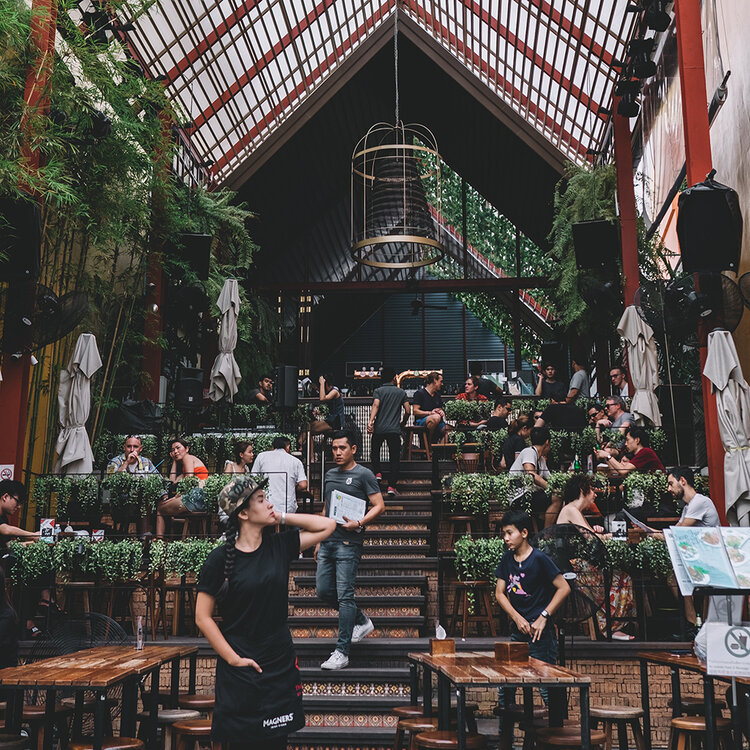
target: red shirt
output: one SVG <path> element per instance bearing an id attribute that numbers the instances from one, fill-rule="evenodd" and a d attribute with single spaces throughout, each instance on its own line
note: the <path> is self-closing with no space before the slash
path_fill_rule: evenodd
<path id="1" fill-rule="evenodd" d="M 656 470 L 661 471 L 665 471 L 663 464 L 655 452 L 649 447 L 642 447 L 630 460 L 637 470 L 646 471 L 651 471 Z"/>
<path id="2" fill-rule="evenodd" d="M 456 400 L 469 400 L 467 392 L 463 392 L 456 395 Z M 470 400 L 477 401 L 488 401 L 487 397 L 481 394 L 477 394 L 477 398 Z"/>

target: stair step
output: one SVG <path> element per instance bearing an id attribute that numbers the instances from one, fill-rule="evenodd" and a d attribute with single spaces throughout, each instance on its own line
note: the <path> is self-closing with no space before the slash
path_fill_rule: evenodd
<path id="1" fill-rule="evenodd" d="M 369 576 L 358 575 L 355 580 L 356 585 L 361 586 L 412 586 L 427 587 L 428 580 L 426 576 L 410 575 L 399 576 L 379 575 L 367 575 Z M 293 579 L 298 587 L 309 586 L 315 586 L 317 577 L 313 576 L 298 575 Z"/>
<path id="2" fill-rule="evenodd" d="M 394 529 L 380 529 L 374 523 L 372 527 L 368 526 L 366 534 L 364 536 L 364 541 L 365 545 L 371 543 L 375 540 L 386 539 L 402 539 L 406 541 L 417 538 L 424 538 L 428 529 L 406 529 L 400 525 Z"/>
<path id="3" fill-rule="evenodd" d="M 362 586 L 355 586 L 355 597 L 359 600 L 369 601 L 375 598 L 380 598 L 388 600 L 401 602 L 406 598 L 424 598 L 424 587 L 408 585 Z M 302 587 L 297 587 L 295 595 L 305 607 L 312 600 L 316 600 L 316 583 Z"/>
<path id="4" fill-rule="evenodd" d="M 288 737 L 288 747 L 298 750 L 382 750 L 392 748 L 395 730 L 391 727 L 363 727 L 356 725 L 347 728 L 319 726 L 313 727 L 307 726 Z"/>
<path id="5" fill-rule="evenodd" d="M 361 559 L 358 568 L 358 575 L 366 575 L 370 572 L 375 575 L 391 574 L 396 575 L 399 571 L 413 570 L 426 571 L 424 570 L 437 571 L 438 561 L 437 557 L 405 557 L 395 560 L 391 557 L 376 557 L 374 553 L 378 552 L 381 548 L 370 548 L 369 554 Z M 300 571 L 316 571 L 317 563 L 311 558 L 302 558 L 290 562 L 290 569 L 295 572 Z M 392 568 L 393 572 L 389 572 Z"/>
<path id="6" fill-rule="evenodd" d="M 370 683 L 395 682 L 404 683 L 408 686 L 410 678 L 410 673 L 408 667 L 350 667 L 340 670 L 325 670 L 317 666 L 300 666 L 300 671 L 303 683 L 340 681 L 347 682 L 363 682 Z M 330 653 L 331 643 L 326 650 Z"/>
<path id="7" fill-rule="evenodd" d="M 421 630 L 424 626 L 426 617 L 419 615 L 391 615 L 383 616 L 375 615 L 371 618 L 375 626 L 375 631 L 367 638 L 396 638 L 400 637 L 413 638 L 419 637 Z M 292 635 L 294 639 L 312 638 L 316 639 L 325 638 L 334 639 L 338 633 L 338 617 L 335 611 L 328 615 L 299 616 L 295 615 L 288 617 L 288 624 Z"/>
<path id="8" fill-rule="evenodd" d="M 394 707 L 410 705 L 410 697 L 393 697 L 386 695 L 363 695 L 356 698 L 356 705 L 351 707 L 357 712 L 380 713 L 391 713 Z M 341 710 L 341 695 L 304 695 L 303 700 L 305 711 Z"/>
<path id="9" fill-rule="evenodd" d="M 402 607 L 420 607 L 425 603 L 426 597 L 419 595 L 403 595 L 399 596 L 391 595 L 366 595 L 357 596 L 357 603 L 361 602 L 363 607 L 369 608 L 376 607 L 401 608 Z M 295 596 L 288 597 L 290 606 L 298 606 L 310 607 L 314 606 L 325 607 L 325 604 L 315 596 Z"/>

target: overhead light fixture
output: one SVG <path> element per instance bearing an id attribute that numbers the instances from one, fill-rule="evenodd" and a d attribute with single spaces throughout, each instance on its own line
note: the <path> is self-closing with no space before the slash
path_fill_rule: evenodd
<path id="1" fill-rule="evenodd" d="M 615 89 L 615 95 L 621 97 L 617 107 L 617 111 L 619 115 L 629 118 L 637 117 L 640 111 L 640 106 L 637 99 L 641 89 L 641 82 L 637 80 L 626 80 L 619 81 Z"/>
<path id="2" fill-rule="evenodd" d="M 654 46 L 654 38 L 647 39 L 634 39 L 629 43 L 628 48 L 630 59 L 630 71 L 633 77 L 641 80 L 649 78 L 655 75 L 657 71 L 656 63 L 651 58 Z"/>

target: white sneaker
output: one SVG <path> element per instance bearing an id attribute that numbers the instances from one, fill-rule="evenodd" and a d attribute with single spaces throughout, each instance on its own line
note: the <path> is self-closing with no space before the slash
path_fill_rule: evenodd
<path id="1" fill-rule="evenodd" d="M 366 623 L 359 625 L 354 624 L 351 641 L 353 643 L 357 643 L 361 641 L 369 634 L 374 631 L 374 625 L 368 617 Z"/>
<path id="2" fill-rule="evenodd" d="M 322 669 L 329 670 L 338 670 L 347 667 L 349 663 L 349 657 L 338 650 L 334 650 L 328 659 L 320 665 Z"/>

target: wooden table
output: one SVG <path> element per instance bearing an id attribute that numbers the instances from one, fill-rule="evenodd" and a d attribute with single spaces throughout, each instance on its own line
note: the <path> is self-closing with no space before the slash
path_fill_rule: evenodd
<path id="1" fill-rule="evenodd" d="M 680 716 L 681 693 L 679 671 L 683 670 L 701 675 L 703 680 L 704 706 L 706 722 L 706 731 L 705 750 L 716 750 L 717 744 L 716 717 L 714 709 L 714 681 L 731 682 L 732 676 L 715 676 L 706 674 L 706 667 L 692 654 L 679 654 L 662 651 L 639 652 L 642 701 L 644 713 L 644 733 L 648 750 L 651 750 L 651 742 L 648 673 L 648 662 L 670 667 L 672 694 L 672 716 Z M 733 728 L 735 735 L 735 745 L 741 748 L 742 742 L 739 711 L 732 710 Z M 750 679 L 736 678 L 737 684 L 750 685 Z M 750 706 L 746 706 L 749 723 L 750 721 Z"/>
<path id="2" fill-rule="evenodd" d="M 583 750 L 590 750 L 589 690 L 591 681 L 589 677 L 565 668 L 531 658 L 527 662 L 511 663 L 496 661 L 492 652 L 461 652 L 455 654 L 438 656 L 427 653 L 410 653 L 408 657 L 411 663 L 422 667 L 424 683 L 424 709 L 426 717 L 432 714 L 431 677 L 434 672 L 438 678 L 438 720 L 440 729 L 448 729 L 450 722 L 450 685 L 456 687 L 458 750 L 465 750 L 466 744 L 465 719 L 465 692 L 468 687 L 520 688 L 524 690 L 525 711 L 530 724 L 533 720 L 532 687 L 550 687 L 549 721 L 551 726 L 562 726 L 564 715 L 564 692 L 553 688 L 577 687 L 580 692 L 581 720 L 581 737 Z"/>
<path id="3" fill-rule="evenodd" d="M 123 683 L 123 701 L 121 732 L 122 736 L 135 736 L 139 679 L 151 675 L 151 694 L 148 745 L 155 750 L 158 707 L 160 666 L 168 662 L 172 663 L 171 694 L 176 703 L 179 674 L 179 662 L 184 657 L 191 657 L 191 678 L 194 687 L 194 669 L 192 662 L 197 656 L 197 646 L 147 646 L 139 651 L 127 645 L 121 646 L 103 646 L 0 670 L 0 687 L 16 691 L 6 716 L 6 726 L 11 733 L 18 734 L 21 726 L 23 705 L 23 689 L 37 689 L 46 691 L 44 750 L 52 750 L 52 730 L 57 692 L 62 689 L 72 689 L 76 696 L 76 717 L 81 718 L 85 690 L 94 691 L 96 698 L 94 709 L 94 750 L 101 750 L 104 727 L 104 714 L 107 690 L 118 684 Z"/>

